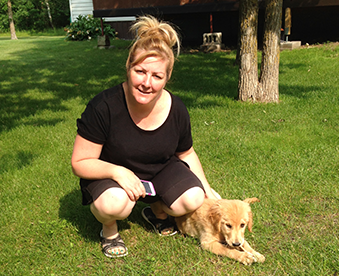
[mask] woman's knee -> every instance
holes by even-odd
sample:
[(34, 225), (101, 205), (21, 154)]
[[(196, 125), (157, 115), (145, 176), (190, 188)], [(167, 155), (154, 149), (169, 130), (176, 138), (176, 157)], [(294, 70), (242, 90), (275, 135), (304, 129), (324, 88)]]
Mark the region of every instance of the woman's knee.
[(113, 217), (116, 219), (125, 219), (131, 212), (135, 204), (136, 203), (131, 201), (124, 190), (120, 188), (110, 188), (104, 192), (92, 203), (91, 208), (92, 213), (96, 216), (98, 215), (102, 217)]
[(204, 190), (199, 187), (195, 187), (190, 189), (187, 191), (187, 199), (188, 203), (187, 203), (190, 207), (191, 210), (189, 211), (194, 211), (200, 207), (203, 203), (205, 198), (205, 194)]
[(175, 212), (179, 214), (176, 215), (183, 215), (187, 213), (192, 212), (199, 208), (203, 203), (205, 197), (205, 193), (204, 190), (199, 187), (193, 187), (188, 190), (183, 194), (174, 202), (170, 208)]

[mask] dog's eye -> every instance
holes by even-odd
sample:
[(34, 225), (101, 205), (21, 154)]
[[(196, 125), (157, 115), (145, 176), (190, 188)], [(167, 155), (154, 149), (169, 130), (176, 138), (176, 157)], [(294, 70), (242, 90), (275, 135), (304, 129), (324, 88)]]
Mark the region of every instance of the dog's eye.
[(230, 224), (226, 224), (227, 228), (231, 229), (232, 227), (232, 225)]
[(246, 227), (245, 226), (245, 224), (243, 223), (239, 226), (242, 228)]

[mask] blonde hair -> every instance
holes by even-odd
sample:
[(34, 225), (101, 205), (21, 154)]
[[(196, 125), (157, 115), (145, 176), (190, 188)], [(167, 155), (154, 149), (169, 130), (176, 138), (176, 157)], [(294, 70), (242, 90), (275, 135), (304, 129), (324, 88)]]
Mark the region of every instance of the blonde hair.
[[(169, 79), (171, 75), (173, 69), (174, 63), (174, 48), (176, 45), (176, 53), (178, 57), (180, 50), (180, 40), (178, 34), (174, 28), (170, 24), (165, 22), (159, 21), (153, 16), (148, 15), (139, 17), (136, 22), (130, 28), (131, 32), (136, 34), (136, 38), (133, 44), (130, 49), (128, 58), (126, 64), (127, 73), (132, 67), (141, 62), (148, 57), (153, 56), (160, 57), (168, 61), (167, 74), (167, 79)], [(137, 58), (139, 59), (135, 58), (136, 54), (139, 50), (146, 52)]]

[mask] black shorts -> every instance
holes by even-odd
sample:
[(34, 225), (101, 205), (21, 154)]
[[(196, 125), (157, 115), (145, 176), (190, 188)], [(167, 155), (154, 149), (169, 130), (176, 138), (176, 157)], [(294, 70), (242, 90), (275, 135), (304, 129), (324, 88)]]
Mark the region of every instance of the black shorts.
[[(152, 179), (144, 179), (152, 182), (154, 186), (157, 196), (147, 196), (144, 198), (139, 198), (139, 201), (147, 203), (153, 203), (160, 200), (164, 202), (166, 206), (170, 207), (174, 201), (190, 188), (197, 187), (204, 189), (202, 184), (186, 163), (177, 158), (172, 158), (168, 165), (162, 170)], [(90, 204), (94, 201), (105, 191), (110, 188), (117, 187), (121, 187), (118, 183), (111, 179), (93, 180), (80, 179), (80, 183), (82, 194), (82, 204), (86, 205)]]

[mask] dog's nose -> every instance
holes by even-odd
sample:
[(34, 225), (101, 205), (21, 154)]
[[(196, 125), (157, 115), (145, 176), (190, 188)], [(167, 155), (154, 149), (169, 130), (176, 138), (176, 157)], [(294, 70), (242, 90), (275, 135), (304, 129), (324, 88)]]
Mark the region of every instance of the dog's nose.
[(231, 244), (235, 247), (238, 247), (242, 244), (238, 242), (236, 242)]

